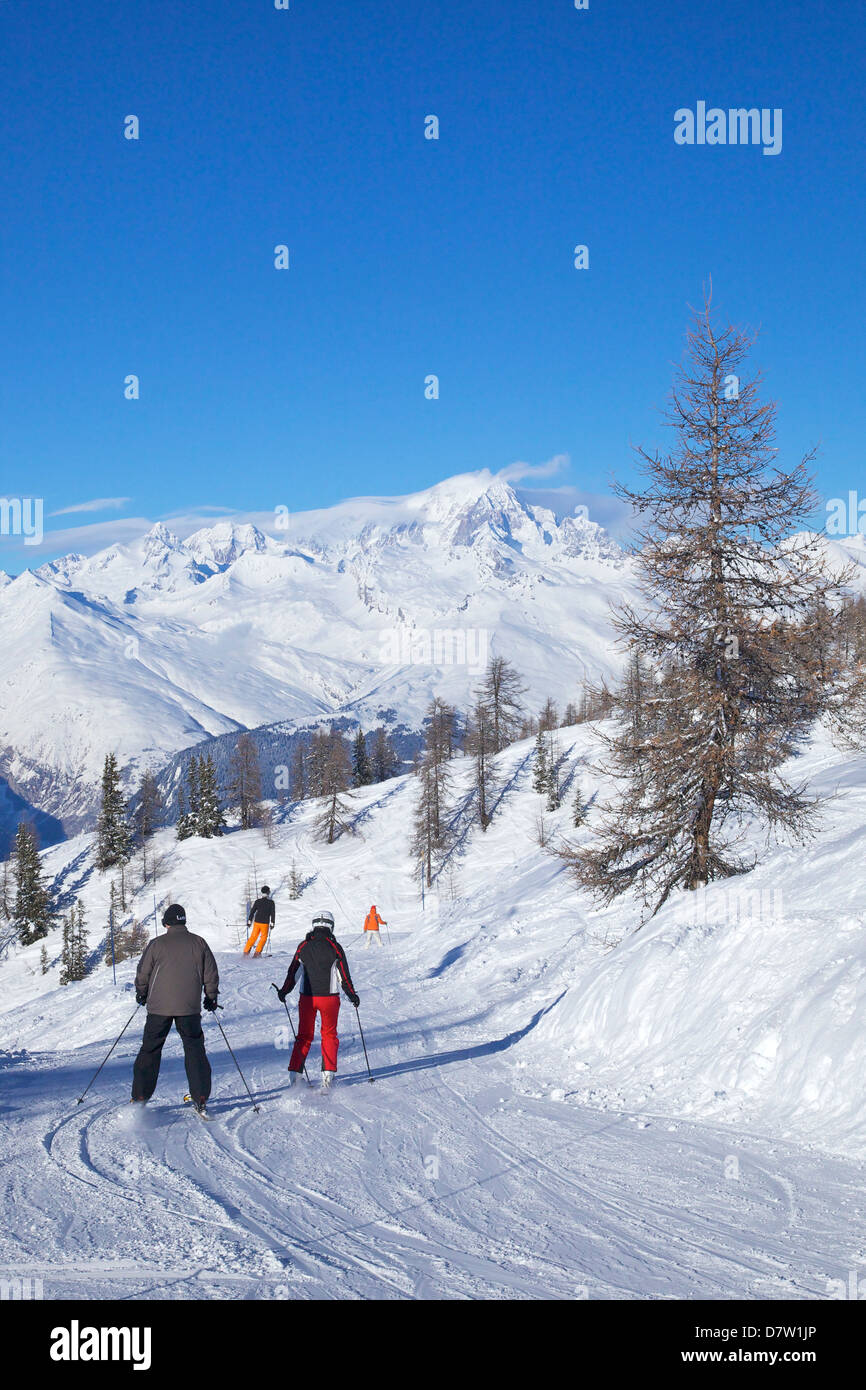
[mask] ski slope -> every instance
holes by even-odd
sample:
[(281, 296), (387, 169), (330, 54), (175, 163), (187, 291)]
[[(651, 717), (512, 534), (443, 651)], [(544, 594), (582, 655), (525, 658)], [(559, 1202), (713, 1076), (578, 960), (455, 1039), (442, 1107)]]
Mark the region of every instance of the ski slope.
[[(270, 850), (258, 832), (235, 833), (218, 842), (164, 842), (170, 858), (158, 891), (185, 904), (189, 923), (216, 947), (222, 978), (223, 1026), (261, 1109), (254, 1112), (213, 1018), (204, 1021), (214, 1070), (213, 1123), (205, 1126), (179, 1103), (186, 1087), (179, 1039), (171, 1034), (155, 1099), (145, 1112), (128, 1106), (131, 1066), (144, 1018), (132, 994), (133, 963), (105, 969), (64, 990), (37, 972), (38, 947), (15, 951), (0, 967), (3, 1120), (1, 1268), (43, 1277), (45, 1298), (497, 1299), (502, 1298), (824, 1298), (866, 1260), (862, 1111), (863, 1043), (836, 1008), (822, 1042), (829, 1055), (848, 1042), (844, 1075), (801, 1119), (790, 1069), (800, 1039), (800, 1071), (821, 1083), (819, 1056), (802, 1019), (823, 1018), (827, 990), (816, 955), (829, 967), (848, 950), (847, 984), (856, 1003), (865, 950), (835, 907), (847, 889), (842, 875), (820, 871), (844, 853), (863, 818), (859, 760), (840, 761), (818, 743), (810, 753), (812, 775), (850, 788), (830, 809), (820, 843), (800, 863), (804, 883), (819, 871), (823, 916), (809, 935), (814, 902), (797, 903), (796, 864), (781, 860), (791, 891), (783, 927), (793, 941), (770, 1001), (745, 990), (755, 964), (732, 921), (708, 931), (669, 914), (622, 940), (638, 921), (632, 909), (601, 915), (566, 882), (561, 863), (534, 844), (539, 799), (530, 786), (530, 743), (501, 755), (502, 799), (487, 835), (468, 825), (469, 768), (455, 764), (457, 850), (423, 908), (405, 846), (413, 779), (398, 779), (357, 795), (356, 835), (327, 848), (311, 838), (311, 808), (288, 808)], [(339, 1076), (331, 1095), (319, 1090), (317, 1042), (310, 1056), (313, 1087), (287, 1088), (287, 1019), (268, 984), (281, 981), (295, 943), (319, 906), (332, 906), (354, 976), (375, 1083), (370, 1086), (352, 1009), (343, 1004)], [(273, 957), (243, 960), (237, 950), (236, 908), (255, 860), (255, 876), (278, 890)], [(714, 1095), (709, 1055), (726, 1075), (749, 1058), (764, 1009), (778, 1014), (777, 1085), (760, 1068), (731, 1111)], [(81, 838), (44, 856), (71, 896), (82, 895), (93, 928), (104, 907), (108, 883), (89, 868), (89, 840)], [(592, 728), (561, 731), (569, 767), (591, 791)], [(372, 900), (388, 921), (383, 948), (364, 949), (359, 928)], [(280, 889), (293, 859), (315, 880), (295, 904)], [(131, 1013), (134, 1021), (81, 1106), (75, 1100)], [(768, 951), (779, 952), (779, 931), (763, 923)], [(565, 809), (551, 818), (562, 834), (569, 824)], [(814, 937), (813, 955), (804, 960), (801, 943)]]

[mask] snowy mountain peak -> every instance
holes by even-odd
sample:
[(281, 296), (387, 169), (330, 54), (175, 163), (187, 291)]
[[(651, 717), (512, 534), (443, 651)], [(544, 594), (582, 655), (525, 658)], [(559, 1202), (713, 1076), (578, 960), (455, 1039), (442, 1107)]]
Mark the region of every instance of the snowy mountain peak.
[(162, 522), (157, 522), (146, 534), (143, 541), (143, 551), (146, 559), (162, 560), (168, 552), (175, 552), (182, 549), (182, 544), (178, 537), (167, 528)]
[(221, 569), (233, 563), (243, 554), (249, 551), (260, 553), (265, 552), (269, 546), (268, 538), (253, 524), (240, 524), (224, 521), (198, 531), (189, 536), (185, 543), (185, 549), (199, 563)]

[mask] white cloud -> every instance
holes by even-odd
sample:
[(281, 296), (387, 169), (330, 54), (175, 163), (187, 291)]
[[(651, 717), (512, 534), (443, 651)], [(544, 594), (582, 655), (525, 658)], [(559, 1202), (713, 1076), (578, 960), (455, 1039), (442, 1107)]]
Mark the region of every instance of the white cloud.
[(550, 478), (562, 473), (569, 463), (569, 455), (559, 454), (540, 464), (531, 464), (520, 461), (516, 461), (499, 471), (496, 476), (509, 483), (514, 483), (527, 480), (544, 479)]
[(50, 512), (49, 516), (60, 516), (77, 513), (86, 513), (117, 509), (127, 504), (131, 499), (127, 497), (119, 497), (115, 498), (98, 498), (76, 504)]

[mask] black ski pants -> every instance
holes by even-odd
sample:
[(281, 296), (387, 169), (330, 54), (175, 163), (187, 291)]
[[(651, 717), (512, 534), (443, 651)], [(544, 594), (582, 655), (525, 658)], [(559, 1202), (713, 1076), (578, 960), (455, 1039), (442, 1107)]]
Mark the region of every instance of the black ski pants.
[(133, 1100), (149, 1100), (155, 1090), (159, 1072), (163, 1045), (174, 1022), (183, 1043), (185, 1065), (190, 1094), (198, 1103), (208, 1099), (211, 1088), (211, 1068), (206, 1053), (200, 1013), (175, 1017), (148, 1013), (141, 1048), (134, 1064), (132, 1096)]

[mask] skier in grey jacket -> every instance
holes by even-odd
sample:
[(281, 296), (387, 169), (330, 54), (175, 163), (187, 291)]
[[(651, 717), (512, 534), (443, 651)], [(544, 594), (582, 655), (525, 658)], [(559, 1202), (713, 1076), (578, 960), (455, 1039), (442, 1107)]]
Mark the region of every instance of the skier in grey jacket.
[(182, 1040), (190, 1096), (197, 1108), (203, 1109), (210, 1094), (211, 1070), (206, 1053), (201, 1023), (202, 997), (204, 992), (204, 1009), (216, 1010), (219, 987), (219, 976), (216, 961), (206, 940), (187, 931), (185, 911), (180, 905), (172, 904), (161, 919), (166, 933), (149, 943), (140, 960), (135, 978), (136, 1002), (147, 1007), (147, 1017), (142, 1044), (134, 1065), (132, 1092), (132, 1101), (146, 1102), (154, 1092), (159, 1072), (163, 1045), (174, 1021)]

